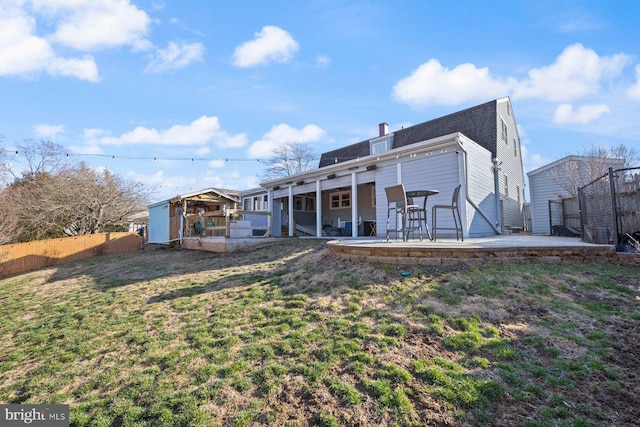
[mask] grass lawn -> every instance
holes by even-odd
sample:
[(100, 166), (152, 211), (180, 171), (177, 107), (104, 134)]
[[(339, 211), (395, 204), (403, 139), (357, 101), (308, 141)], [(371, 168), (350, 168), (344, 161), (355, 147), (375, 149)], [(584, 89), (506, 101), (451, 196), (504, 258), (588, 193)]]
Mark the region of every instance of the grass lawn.
[(0, 403), (69, 403), (73, 426), (239, 426), (262, 425), (295, 426), (487, 425), (498, 426), (566, 426), (635, 425), (640, 419), (640, 352), (640, 275), (639, 268), (599, 264), (511, 265), (470, 268), (438, 268), (350, 262), (329, 255), (322, 240), (284, 239), (234, 254), (163, 250), (99, 257), (0, 280)]

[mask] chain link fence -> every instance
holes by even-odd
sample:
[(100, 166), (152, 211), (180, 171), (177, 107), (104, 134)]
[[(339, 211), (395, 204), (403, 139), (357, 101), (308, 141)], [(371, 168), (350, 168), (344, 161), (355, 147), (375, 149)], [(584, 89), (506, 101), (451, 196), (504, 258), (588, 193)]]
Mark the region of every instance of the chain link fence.
[(590, 243), (615, 245), (618, 251), (640, 252), (640, 168), (627, 168), (614, 170), (610, 168), (608, 173), (579, 189), (578, 195), (580, 210), (582, 240)]

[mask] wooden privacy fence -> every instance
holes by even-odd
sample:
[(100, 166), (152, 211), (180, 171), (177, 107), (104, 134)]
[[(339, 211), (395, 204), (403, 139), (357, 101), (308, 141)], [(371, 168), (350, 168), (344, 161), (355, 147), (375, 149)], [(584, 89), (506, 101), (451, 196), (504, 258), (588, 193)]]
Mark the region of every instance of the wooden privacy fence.
[(137, 233), (129, 232), (111, 232), (80, 236), (44, 240), (0, 246), (0, 277), (34, 270), (45, 267), (74, 261), (102, 255), (122, 253), (135, 251), (141, 248), (142, 239)]

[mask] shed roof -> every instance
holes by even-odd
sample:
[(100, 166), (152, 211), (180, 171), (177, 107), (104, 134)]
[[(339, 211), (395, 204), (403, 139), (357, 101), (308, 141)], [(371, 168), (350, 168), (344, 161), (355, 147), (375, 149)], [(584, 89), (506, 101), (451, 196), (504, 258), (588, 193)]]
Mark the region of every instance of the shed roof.
[(195, 198), (196, 196), (200, 196), (208, 194), (214, 194), (232, 201), (236, 202), (240, 202), (240, 195), (239, 191), (233, 190), (212, 188), (208, 188), (176, 196), (166, 200), (154, 203), (147, 206), (150, 208), (161, 205), (165, 203), (174, 203), (184, 199)]

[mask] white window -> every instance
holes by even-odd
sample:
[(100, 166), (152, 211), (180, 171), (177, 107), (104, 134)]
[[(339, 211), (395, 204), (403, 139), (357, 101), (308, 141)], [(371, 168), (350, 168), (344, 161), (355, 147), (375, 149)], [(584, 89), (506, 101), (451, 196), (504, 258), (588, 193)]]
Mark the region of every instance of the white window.
[(517, 140), (514, 136), (513, 140), (514, 154), (515, 158), (516, 157), (518, 156), (517, 149)]
[(250, 210), (251, 204), (252, 199), (250, 198), (245, 198), (243, 202), (243, 209), (246, 210)]
[(507, 177), (505, 174), (504, 179), (504, 192), (505, 196), (509, 197), (508, 175)]
[(520, 186), (518, 185), (516, 185), (517, 196), (517, 200), (518, 204), (519, 204), (521, 200), (520, 195)]
[(502, 128), (501, 133), (502, 131), (501, 136), (502, 140), (508, 145), (508, 129), (506, 124), (504, 120), (501, 119), (501, 126)]
[(330, 209), (336, 209), (351, 208), (351, 191), (344, 191), (342, 192), (330, 193)]
[(298, 211), (302, 211), (315, 212), (315, 197), (298, 196), (294, 196), (294, 210)]
[(372, 155), (377, 154), (388, 151), (388, 140), (384, 140), (379, 142), (371, 143), (371, 149), (370, 151)]

